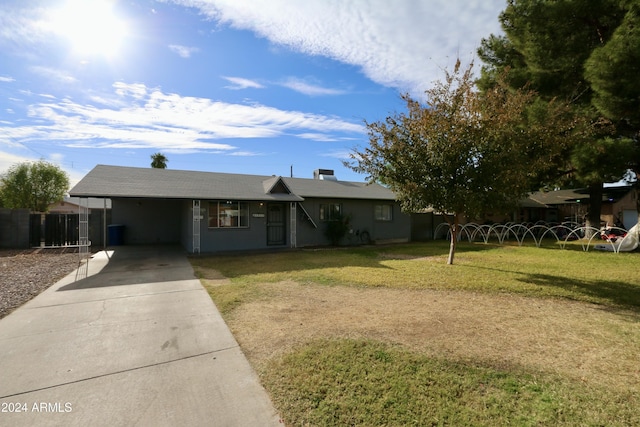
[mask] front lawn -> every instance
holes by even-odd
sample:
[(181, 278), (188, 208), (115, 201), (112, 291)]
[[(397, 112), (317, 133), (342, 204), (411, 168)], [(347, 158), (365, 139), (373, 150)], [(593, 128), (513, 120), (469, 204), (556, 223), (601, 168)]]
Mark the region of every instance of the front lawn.
[(414, 289), (449, 289), (498, 293), (514, 293), (535, 297), (561, 298), (618, 307), (640, 308), (640, 253), (584, 252), (577, 247), (567, 249), (488, 245), (477, 243), (459, 243), (454, 266), (445, 265), (448, 249), (447, 242), (437, 241), (426, 244), (411, 244), (349, 249), (323, 249), (261, 254), (248, 256), (240, 255), (192, 258), (195, 267), (214, 268), (237, 285), (252, 285), (290, 280), (300, 283), (314, 283), (328, 285)]
[(585, 253), (579, 250), (460, 243), (455, 266), (446, 266), (447, 242), (341, 249), (325, 249), (244, 255), (191, 257), (193, 266), (262, 380), (287, 425), (588, 425), (631, 425), (640, 423), (636, 408), (640, 403), (640, 274), (638, 253)]

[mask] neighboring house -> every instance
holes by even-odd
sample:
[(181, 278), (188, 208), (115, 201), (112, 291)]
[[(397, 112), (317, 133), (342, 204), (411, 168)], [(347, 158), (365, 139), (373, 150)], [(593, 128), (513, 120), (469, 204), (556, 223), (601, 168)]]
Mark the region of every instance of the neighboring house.
[(638, 223), (638, 208), (637, 193), (635, 188), (631, 186), (624, 186), (622, 187), (611, 187), (605, 189), (606, 202), (603, 202), (601, 218), (610, 225), (621, 224), (624, 228), (629, 229)]
[[(48, 213), (63, 214), (77, 214), (80, 209), (80, 198), (76, 197), (69, 197), (67, 196), (60, 202), (52, 204), (49, 207)], [(106, 199), (88, 198), (83, 206), (87, 206), (90, 214), (92, 210), (98, 210), (111, 209), (111, 199)]]
[[(601, 225), (620, 226), (629, 229), (638, 222), (637, 199), (636, 191), (633, 186), (612, 186), (603, 188), (603, 194), (601, 210)], [(590, 199), (588, 189), (575, 189), (571, 190), (561, 190), (546, 192), (538, 192), (531, 195), (529, 199), (548, 206), (548, 210), (557, 210), (558, 221), (571, 221), (579, 223), (583, 223), (588, 211)]]
[(123, 230), (123, 244), (181, 243), (189, 252), (207, 252), (329, 245), (329, 239), (324, 235), (327, 223), (334, 220), (339, 214), (348, 216), (354, 233), (348, 236), (352, 241), (358, 231), (368, 233), (372, 242), (390, 242), (409, 241), (411, 234), (410, 216), (402, 213), (392, 191), (377, 184), (340, 181), (329, 170), (317, 170), (312, 179), (144, 168), (98, 165), (83, 178), (69, 193), (74, 197), (107, 198), (112, 200), (111, 226)]
[[(481, 222), (507, 222), (534, 223), (541, 221), (552, 223), (572, 222), (583, 224), (588, 213), (590, 197), (588, 189), (567, 189), (544, 192), (536, 192), (520, 202), (518, 210), (509, 216), (504, 216), (487, 214)], [(601, 209), (601, 226), (608, 225), (612, 226), (616, 225), (629, 229), (637, 223), (638, 218), (636, 189), (632, 186), (612, 186), (604, 188)]]

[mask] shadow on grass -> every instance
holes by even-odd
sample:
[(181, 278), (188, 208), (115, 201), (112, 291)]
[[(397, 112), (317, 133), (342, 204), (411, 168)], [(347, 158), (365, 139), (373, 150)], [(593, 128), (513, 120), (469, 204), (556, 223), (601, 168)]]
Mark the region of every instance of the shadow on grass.
[(466, 266), (472, 268), (497, 271), (504, 273), (517, 274), (516, 280), (524, 284), (563, 290), (566, 292), (553, 292), (553, 295), (565, 298), (621, 308), (630, 308), (639, 311), (640, 307), (640, 286), (621, 281), (600, 279), (589, 280), (572, 278), (564, 276), (539, 273), (525, 273), (513, 270), (508, 270), (483, 266)]
[(579, 294), (583, 295), (596, 302), (599, 300), (604, 300), (615, 306), (640, 308), (640, 286), (635, 286), (624, 282), (612, 280), (594, 280), (574, 279), (560, 276), (536, 273), (537, 274), (527, 274), (517, 280), (524, 283), (540, 286), (564, 289), (571, 293)]
[(188, 257), (191, 263), (195, 268), (211, 268), (217, 270), (227, 278), (232, 279), (261, 274), (281, 274), (292, 273), (307, 270), (315, 270), (336, 268), (355, 267), (388, 269), (389, 267), (382, 265), (377, 257), (377, 252), (365, 249), (340, 248), (328, 249), (304, 249), (268, 252), (219, 254), (206, 254)]
[[(231, 279), (256, 274), (272, 274), (324, 269), (354, 267), (382, 269), (388, 270), (393, 268), (386, 265), (381, 261), (397, 256), (401, 259), (416, 259), (428, 257), (442, 257), (442, 265), (446, 264), (446, 258), (449, 252), (449, 242), (425, 242), (353, 247), (337, 247), (303, 248), (294, 250), (245, 253), (206, 254), (189, 256), (190, 261), (195, 268), (212, 268), (219, 271), (226, 277)], [(470, 243), (459, 243), (456, 255), (471, 252), (488, 251), (498, 247), (493, 245)]]

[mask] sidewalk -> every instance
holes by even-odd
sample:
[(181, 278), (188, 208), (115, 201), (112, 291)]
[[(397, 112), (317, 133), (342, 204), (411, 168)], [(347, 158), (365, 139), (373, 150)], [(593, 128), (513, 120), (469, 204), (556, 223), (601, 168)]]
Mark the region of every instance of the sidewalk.
[(88, 270), (82, 267), (0, 321), (0, 425), (23, 426), (267, 426), (282, 425), (264, 389), (208, 295), (194, 275), (186, 256), (178, 247), (123, 247), (97, 253), (88, 263)]

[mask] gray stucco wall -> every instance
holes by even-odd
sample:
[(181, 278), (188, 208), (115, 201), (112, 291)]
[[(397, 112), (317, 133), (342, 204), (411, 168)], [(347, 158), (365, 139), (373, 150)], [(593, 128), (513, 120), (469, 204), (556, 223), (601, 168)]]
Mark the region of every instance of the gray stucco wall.
[(441, 216), (436, 217), (433, 213), (429, 212), (430, 213), (417, 213), (411, 215), (412, 227), (412, 241), (420, 241), (433, 240), (435, 227), (441, 222), (444, 222)]
[(180, 241), (182, 245), (189, 253), (193, 253), (193, 237), (192, 233), (193, 225), (193, 202), (190, 200), (184, 200), (182, 206), (181, 205), (180, 218), (181, 227), (180, 232)]
[(201, 253), (211, 252), (264, 249), (274, 247), (290, 247), (289, 206), (288, 202), (283, 205), (286, 226), (285, 231), (285, 240), (284, 245), (271, 246), (267, 245), (267, 202), (249, 202), (249, 218), (248, 227), (244, 228), (209, 228), (208, 224), (209, 206), (209, 201), (202, 201), (201, 205), (203, 213), (203, 218), (200, 225)]
[(29, 248), (29, 243), (30, 211), (27, 209), (12, 209), (0, 208), (0, 248)]
[[(300, 208), (298, 214), (298, 224), (297, 243), (298, 247), (309, 246), (318, 246), (330, 244), (329, 240), (324, 236), (325, 222), (320, 221), (320, 204), (341, 204), (343, 214), (350, 216), (350, 223), (353, 230), (367, 231), (373, 243), (382, 243), (392, 241), (409, 241), (411, 233), (411, 224), (409, 215), (402, 213), (400, 207), (397, 203), (385, 201), (336, 199), (307, 199), (301, 204), (319, 228), (314, 228), (310, 221), (303, 220)], [(392, 221), (376, 221), (374, 207), (379, 204), (393, 204)], [(346, 239), (341, 244), (348, 244), (350, 240)], [(356, 243), (354, 238), (352, 243)]]
[[(113, 199), (112, 219), (110, 224), (121, 224), (125, 226), (124, 237), (124, 244), (148, 244), (179, 243), (189, 252), (193, 252), (193, 219), (192, 200), (118, 199)], [(309, 199), (302, 204), (318, 227), (314, 228), (310, 221), (306, 220), (302, 210), (298, 206), (295, 220), (297, 224), (296, 247), (321, 246), (331, 244), (324, 234), (325, 223), (319, 220), (320, 204), (341, 203), (344, 214), (350, 215), (352, 228), (356, 230), (367, 231), (373, 243), (384, 243), (390, 241), (409, 241), (411, 236), (411, 223), (409, 215), (402, 213), (398, 204), (393, 203), (392, 221), (376, 221), (374, 215), (374, 205), (391, 203), (366, 200), (327, 199)], [(208, 222), (210, 205), (208, 200), (201, 200), (200, 238), (200, 252), (205, 253), (210, 252), (254, 250), (291, 246), (291, 215), (289, 203), (282, 203), (284, 218), (284, 241), (282, 245), (267, 245), (268, 202), (248, 202), (249, 212), (248, 226), (240, 228), (210, 228)], [(346, 238), (342, 244), (357, 243), (355, 239), (350, 242)]]
[(181, 242), (181, 235), (184, 201), (167, 199), (112, 199), (112, 217), (111, 224), (120, 224), (125, 226), (124, 233), (124, 244), (128, 245), (143, 244), (172, 244)]
[[(105, 244), (104, 239), (107, 232), (105, 229), (105, 223), (103, 218), (105, 213), (103, 210), (93, 209), (89, 215), (89, 238), (92, 247), (96, 250), (102, 248)], [(111, 223), (111, 209), (106, 211), (106, 224)]]

